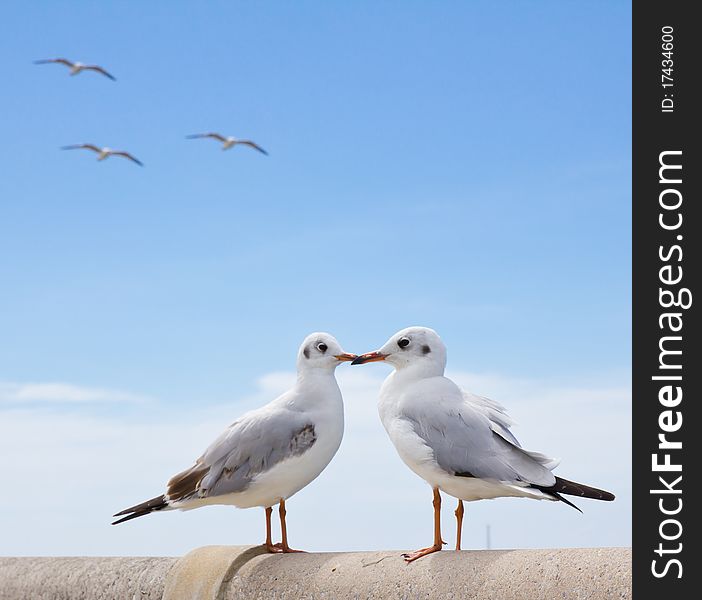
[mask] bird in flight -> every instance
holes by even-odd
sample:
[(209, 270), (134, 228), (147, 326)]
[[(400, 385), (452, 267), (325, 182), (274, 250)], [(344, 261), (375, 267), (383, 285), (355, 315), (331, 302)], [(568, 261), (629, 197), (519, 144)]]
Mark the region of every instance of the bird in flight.
[(76, 75), (83, 71), (88, 70), (94, 71), (99, 73), (114, 81), (117, 79), (103, 68), (97, 65), (88, 65), (78, 62), (73, 62), (63, 58), (56, 58), (54, 59), (45, 59), (34, 61), (34, 64), (50, 64), (54, 63), (58, 64), (62, 64), (70, 68), (70, 75)]
[(509, 429), (513, 422), (499, 403), (463, 390), (445, 376), (446, 348), (436, 332), (425, 327), (410, 327), (396, 333), (379, 350), (361, 355), (351, 364), (385, 361), (395, 368), (385, 381), (380, 391), (378, 406), (381, 420), (398, 453), (407, 466), (426, 481), (433, 488), (434, 530), (434, 545), (404, 555), (406, 561), (410, 562), (441, 549), (443, 544), (440, 527), (441, 491), (458, 499), (456, 550), (460, 550), (462, 524), (464, 511), (463, 502), (502, 497), (522, 497), (563, 502), (580, 510), (562, 494), (609, 501), (615, 497), (609, 492), (561, 478), (552, 473), (560, 461), (523, 449)]
[[(336, 339), (328, 333), (313, 333), (306, 337), (297, 353), (297, 380), (293, 387), (263, 407), (248, 412), (237, 419), (212, 443), (190, 468), (172, 477), (167, 483), (165, 493), (147, 501), (118, 512), (116, 524), (158, 511), (178, 509), (188, 510), (212, 504), (233, 505), (240, 508), (261, 507), (265, 509), (266, 529), (265, 546), (270, 553), (297, 552), (288, 545), (286, 522), (286, 500), (313, 481), (327, 466), (340, 446), (344, 427), (343, 400), (334, 373), (341, 362), (354, 360), (357, 355), (345, 353)], [(273, 545), (271, 530), (272, 507), (278, 504), (283, 542)]]
[(105, 147), (101, 148), (95, 145), (84, 143), (85, 144), (79, 144), (64, 146), (60, 148), (63, 150), (86, 149), (96, 152), (98, 155), (96, 160), (101, 161), (111, 156), (120, 156), (128, 159), (142, 167), (143, 163), (136, 158), (131, 154), (127, 152), (110, 149), (109, 147)]
[(188, 139), (192, 139), (211, 138), (222, 143), (222, 150), (227, 150), (239, 144), (248, 146), (268, 156), (268, 153), (262, 147), (250, 140), (239, 139), (230, 136), (226, 137), (218, 133), (212, 132), (208, 133), (204, 133), (189, 135), (185, 137)]

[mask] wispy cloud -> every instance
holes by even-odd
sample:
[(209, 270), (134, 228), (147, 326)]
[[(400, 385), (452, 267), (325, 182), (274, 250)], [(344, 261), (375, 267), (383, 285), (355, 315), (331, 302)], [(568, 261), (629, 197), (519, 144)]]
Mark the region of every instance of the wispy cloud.
[(124, 391), (104, 388), (82, 386), (68, 383), (56, 382), (14, 382), (0, 381), (0, 404), (24, 405), (38, 403), (49, 403), (54, 404), (71, 403), (139, 403), (152, 400), (147, 396)]

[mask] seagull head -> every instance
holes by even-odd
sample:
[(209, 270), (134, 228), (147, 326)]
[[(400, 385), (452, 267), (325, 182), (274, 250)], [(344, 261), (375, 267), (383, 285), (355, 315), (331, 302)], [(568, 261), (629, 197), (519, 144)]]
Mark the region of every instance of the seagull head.
[(322, 369), (332, 371), (342, 362), (355, 360), (357, 355), (345, 352), (335, 337), (328, 333), (322, 332), (316, 332), (307, 336), (300, 347), (297, 360), (298, 371), (312, 369)]
[(446, 348), (438, 334), (432, 329), (424, 327), (414, 326), (400, 330), (396, 333), (378, 350), (360, 355), (352, 361), (352, 364), (364, 364), (369, 362), (384, 361), (389, 363), (398, 370), (411, 366), (423, 367), (429, 371), (443, 374), (446, 362)]

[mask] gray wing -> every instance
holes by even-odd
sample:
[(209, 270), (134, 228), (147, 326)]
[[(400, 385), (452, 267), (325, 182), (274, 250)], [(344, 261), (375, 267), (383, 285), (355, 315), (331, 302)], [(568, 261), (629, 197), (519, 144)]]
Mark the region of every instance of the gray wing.
[(427, 397), (428, 390), (416, 390), (424, 397), (423, 401), (410, 401), (402, 412), (414, 431), (433, 451), (435, 459), (441, 468), (454, 475), (475, 477), (515, 483), (520, 482), (545, 486), (555, 485), (555, 477), (548, 466), (554, 461), (543, 455), (525, 450), (502, 434), (491, 420), (486, 406), (477, 406), (473, 403), (466, 401), (459, 389), (452, 390), (447, 384), (434, 385), (435, 396), (428, 402)]
[(77, 144), (65, 146), (60, 147), (62, 150), (83, 149), (88, 149), (94, 151), (98, 153), (102, 150), (93, 144), (84, 143), (82, 144)]
[(134, 156), (127, 152), (123, 151), (113, 151), (111, 154), (115, 156), (121, 156), (126, 158), (132, 161), (140, 166), (143, 166), (143, 163), (134, 157)]
[(101, 74), (114, 81), (117, 79), (103, 68), (97, 65), (90, 65), (85, 67), (83, 67), (87, 70), (92, 70), (97, 72)]
[(300, 413), (279, 406), (274, 409), (267, 407), (242, 416), (220, 435), (191, 468), (173, 477), (168, 483), (167, 497), (171, 502), (197, 498), (206, 498), (245, 490), (255, 477), (288, 458), (303, 454), (316, 443), (315, 425)]
[(488, 418), (493, 432), (500, 436), (507, 442), (519, 448), (545, 467), (550, 470), (555, 469), (560, 463), (560, 459), (552, 458), (537, 452), (523, 450), (520, 443), (510, 430), (510, 428), (515, 422), (506, 412), (506, 408), (497, 402), (485, 397), (473, 394), (465, 390), (461, 390), (464, 400)]
[(74, 63), (64, 58), (57, 58), (55, 59), (49, 59), (35, 60), (33, 64), (47, 64), (56, 63), (63, 64), (67, 66), (72, 67)]
[(505, 407), (494, 401), (488, 398), (473, 394), (465, 390), (461, 390), (464, 400), (486, 416), (490, 421), (491, 429), (516, 446), (521, 447), (521, 445), (513, 434), (511, 433), (510, 428), (514, 424), (514, 420), (507, 415)]
[(191, 139), (211, 138), (222, 142), (226, 142), (226, 138), (218, 133), (212, 132), (210, 133), (204, 133), (194, 134), (186, 136), (186, 138)]
[(264, 155), (268, 155), (268, 152), (261, 147), (257, 144), (250, 140), (239, 140), (238, 144), (246, 145), (264, 154)]

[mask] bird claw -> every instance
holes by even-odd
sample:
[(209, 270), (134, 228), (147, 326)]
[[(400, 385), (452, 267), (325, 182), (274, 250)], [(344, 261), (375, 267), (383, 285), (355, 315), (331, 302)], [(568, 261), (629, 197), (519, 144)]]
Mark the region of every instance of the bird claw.
[(304, 553), (306, 551), (293, 549), (289, 547), (285, 546), (280, 542), (275, 544), (269, 545), (267, 543), (266, 547), (269, 553)]
[(436, 545), (429, 547), (420, 549), (416, 551), (409, 553), (405, 553), (401, 555), (405, 560), (408, 563), (412, 562), (422, 557), (432, 553), (437, 552), (442, 550), (442, 545)]

